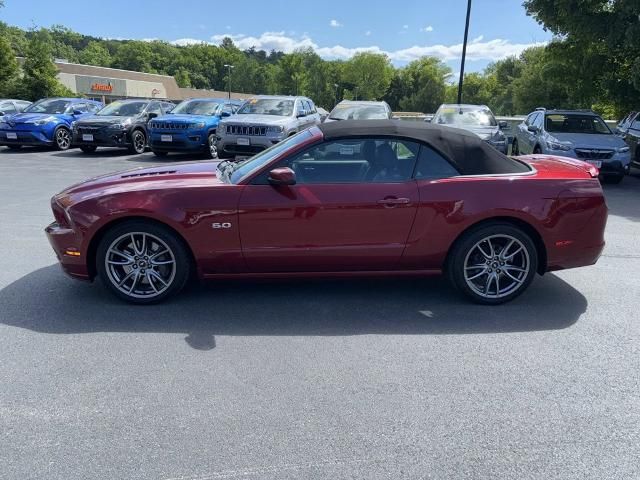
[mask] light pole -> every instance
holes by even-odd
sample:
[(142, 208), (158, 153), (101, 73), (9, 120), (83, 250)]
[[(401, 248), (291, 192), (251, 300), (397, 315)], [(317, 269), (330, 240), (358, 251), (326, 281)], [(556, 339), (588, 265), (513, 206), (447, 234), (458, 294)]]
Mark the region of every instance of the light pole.
[(231, 99), (231, 69), (235, 68), (234, 67), (234, 65), (228, 64), (224, 64), (224, 67), (227, 67), (228, 73), (228, 98)]
[(339, 103), (338, 102), (338, 92), (339, 84), (335, 83), (334, 85), (335, 89), (335, 104)]
[(458, 105), (462, 103), (462, 92), (464, 72), (466, 52), (467, 43), (470, 18), (471, 6), (472, 0), (468, 0), (467, 10), (463, 44), (463, 45), (460, 74), (459, 80), (457, 101)]

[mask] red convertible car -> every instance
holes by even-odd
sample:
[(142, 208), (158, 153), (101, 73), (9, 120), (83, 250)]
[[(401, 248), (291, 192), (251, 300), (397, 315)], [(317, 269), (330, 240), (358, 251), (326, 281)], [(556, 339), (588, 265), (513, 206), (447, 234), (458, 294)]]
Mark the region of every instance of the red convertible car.
[(244, 161), (194, 162), (138, 169), (94, 178), (71, 187), (51, 198), (55, 221), (45, 229), (64, 270), (75, 278), (93, 280), (96, 276), (121, 299), (136, 303), (155, 303), (179, 291), (193, 274), (201, 278), (428, 275), (445, 273), (455, 286), (474, 301), (489, 304), (503, 303), (523, 293), (537, 273), (595, 264), (603, 248), (607, 209), (595, 167), (577, 160), (540, 155), (512, 158), (502, 154), (469, 132), (434, 125), (390, 120), (333, 122), (305, 130)]

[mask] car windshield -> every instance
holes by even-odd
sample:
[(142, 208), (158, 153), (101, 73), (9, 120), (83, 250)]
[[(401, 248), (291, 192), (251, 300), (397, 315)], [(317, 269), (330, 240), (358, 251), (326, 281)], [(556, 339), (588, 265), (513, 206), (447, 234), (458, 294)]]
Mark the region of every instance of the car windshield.
[(220, 162), (219, 169), (223, 180), (231, 183), (236, 184), (243, 180), (246, 176), (261, 168), (283, 152), (295, 146), (303, 143), (313, 136), (308, 130), (304, 130), (270, 147), (251, 158), (235, 163)]
[(238, 110), (237, 114), (258, 114), (280, 116), (292, 116), (294, 105), (294, 100), (272, 99), (250, 99)]
[(148, 103), (143, 101), (137, 102), (129, 102), (115, 101), (102, 109), (95, 115), (104, 116), (135, 116), (140, 114), (144, 110)]
[(174, 108), (170, 113), (175, 114), (207, 115), (215, 115), (222, 104), (216, 101), (202, 100), (188, 100), (183, 102), (182, 102)]
[(545, 128), (547, 132), (554, 133), (573, 133), (596, 134), (612, 134), (611, 130), (600, 117), (592, 115), (566, 114), (548, 114), (545, 118)]
[(67, 100), (57, 99), (45, 99), (47, 100), (42, 100), (31, 105), (24, 110), (24, 112), (33, 113), (60, 114), (64, 113), (69, 106), (70, 106), (71, 102)]
[(386, 108), (380, 105), (360, 105), (338, 104), (332, 111), (329, 116), (330, 119), (339, 120), (353, 120), (384, 119), (388, 119), (388, 114)]
[(453, 107), (447, 107), (440, 110), (433, 119), (433, 123), (444, 125), (467, 126), (497, 126), (496, 119), (490, 110), (485, 108)]

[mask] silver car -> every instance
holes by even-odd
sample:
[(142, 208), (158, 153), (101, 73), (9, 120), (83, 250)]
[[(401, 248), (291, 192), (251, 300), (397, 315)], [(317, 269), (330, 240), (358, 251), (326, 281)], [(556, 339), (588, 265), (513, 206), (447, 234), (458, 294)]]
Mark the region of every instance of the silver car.
[(359, 101), (343, 100), (337, 104), (325, 120), (327, 122), (346, 120), (359, 120), (382, 119), (391, 119), (393, 116), (390, 106), (384, 101)]
[(253, 155), (277, 143), (283, 139), (307, 128), (319, 124), (321, 120), (314, 104), (309, 98), (297, 96), (265, 96), (253, 97), (247, 100), (234, 116), (221, 120), (217, 130), (217, 149), (219, 158), (227, 158), (236, 156)]

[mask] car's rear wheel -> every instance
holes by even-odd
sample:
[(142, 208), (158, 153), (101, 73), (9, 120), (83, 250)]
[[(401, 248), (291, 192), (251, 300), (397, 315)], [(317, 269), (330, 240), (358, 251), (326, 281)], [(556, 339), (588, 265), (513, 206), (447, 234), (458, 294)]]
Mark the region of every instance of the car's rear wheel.
[(541, 154), (542, 152), (540, 147), (539, 146), (535, 146), (533, 150), (533, 154)]
[(538, 267), (538, 254), (534, 243), (526, 233), (513, 225), (502, 223), (492, 223), (470, 231), (457, 242), (450, 253), (447, 268), (450, 279), (455, 286), (472, 300), (478, 303), (495, 305), (510, 301), (522, 293), (531, 283)]
[(132, 221), (117, 226), (107, 232), (101, 240), (97, 250), (96, 265), (98, 273), (102, 281), (117, 297), (129, 302), (139, 304), (157, 303), (178, 292), (183, 288), (190, 275), (191, 265), (190, 257), (186, 247), (181, 239), (169, 229), (156, 224), (139, 221)]
[(23, 146), (21, 145), (7, 145), (8, 148), (14, 150), (18, 150)]
[(519, 154), (519, 148), (517, 139), (514, 139), (512, 145), (511, 155), (514, 156), (518, 156)]
[(84, 145), (80, 146), (81, 151), (85, 153), (92, 153), (96, 151), (97, 147), (92, 145)]
[(159, 157), (163, 157), (167, 156), (168, 152), (162, 151), (153, 151), (154, 155), (158, 156)]
[(216, 142), (216, 137), (215, 133), (210, 133), (208, 136), (207, 142), (207, 146), (208, 148), (207, 152), (210, 158), (217, 158), (218, 156)]
[(55, 145), (58, 150), (64, 151), (69, 149), (71, 145), (71, 132), (67, 128), (63, 127), (59, 127), (56, 131), (54, 137)]
[(145, 152), (146, 146), (146, 137), (144, 133), (140, 130), (134, 130), (131, 134), (131, 144), (128, 149), (130, 153), (135, 154), (141, 154)]

